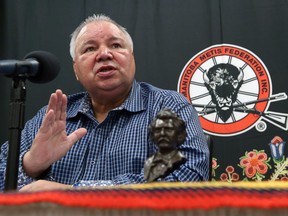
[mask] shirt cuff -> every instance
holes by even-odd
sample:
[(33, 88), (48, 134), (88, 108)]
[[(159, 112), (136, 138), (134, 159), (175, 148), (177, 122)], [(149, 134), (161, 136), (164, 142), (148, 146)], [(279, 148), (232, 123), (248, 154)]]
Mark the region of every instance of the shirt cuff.
[(114, 185), (112, 181), (110, 180), (82, 180), (72, 185), (72, 187), (88, 187), (90, 188), (102, 186), (112, 186)]
[(18, 189), (19, 189), (28, 184), (33, 182), (34, 181), (36, 180), (34, 179), (33, 178), (28, 176), (24, 170), (23, 163), (23, 158), (27, 151), (23, 152), (22, 152), (19, 157), (20, 161), (19, 159), (18, 177)]

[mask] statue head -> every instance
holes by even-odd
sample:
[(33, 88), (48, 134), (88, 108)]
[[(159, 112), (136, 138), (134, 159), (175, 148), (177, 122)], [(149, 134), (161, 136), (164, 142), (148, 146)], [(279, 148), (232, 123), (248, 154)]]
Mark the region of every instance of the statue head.
[(185, 123), (178, 115), (167, 108), (160, 110), (149, 126), (149, 129), (152, 140), (153, 140), (160, 150), (173, 150), (175, 149), (185, 141), (186, 137), (186, 127)]

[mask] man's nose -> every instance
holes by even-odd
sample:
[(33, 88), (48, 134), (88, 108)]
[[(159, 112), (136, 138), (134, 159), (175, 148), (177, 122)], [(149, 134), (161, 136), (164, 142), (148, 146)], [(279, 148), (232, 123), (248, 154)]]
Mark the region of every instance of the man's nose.
[(98, 54), (96, 58), (97, 58), (97, 61), (103, 61), (112, 59), (112, 54), (109, 48), (107, 47), (103, 47), (99, 49)]
[(160, 133), (162, 135), (166, 134), (165, 133), (165, 129), (163, 128), (161, 128)]

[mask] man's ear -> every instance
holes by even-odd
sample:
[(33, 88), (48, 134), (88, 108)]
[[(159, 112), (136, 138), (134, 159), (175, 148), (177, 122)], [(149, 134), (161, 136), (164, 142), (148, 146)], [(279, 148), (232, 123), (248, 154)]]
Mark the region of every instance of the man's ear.
[(77, 80), (78, 82), (79, 80), (77, 73), (77, 67), (75, 61), (73, 61), (73, 68), (75, 76)]
[(76, 73), (75, 74), (76, 80), (79, 81), (79, 79)]

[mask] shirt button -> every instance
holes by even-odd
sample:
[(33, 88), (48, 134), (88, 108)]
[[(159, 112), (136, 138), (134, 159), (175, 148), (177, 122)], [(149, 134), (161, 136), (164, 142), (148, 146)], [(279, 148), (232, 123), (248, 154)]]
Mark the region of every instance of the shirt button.
[(90, 161), (90, 165), (93, 166), (95, 163), (95, 161)]

